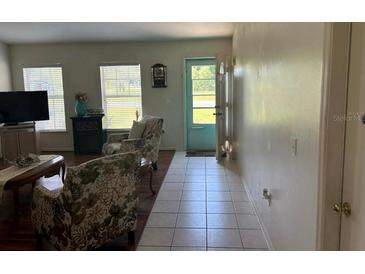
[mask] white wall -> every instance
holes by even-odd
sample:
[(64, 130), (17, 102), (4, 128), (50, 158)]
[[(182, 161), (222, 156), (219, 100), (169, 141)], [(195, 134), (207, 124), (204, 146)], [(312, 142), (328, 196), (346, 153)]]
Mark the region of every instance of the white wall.
[[(12, 86), (11, 79), (10, 69), (9, 56), (8, 45), (5, 44), (0, 42), (0, 92), (3, 91), (11, 91), (11, 84)], [(1, 145), (0, 148), (0, 157), (2, 157), (1, 149)], [(1, 138), (0, 141), (1, 143)]]
[[(314, 250), (316, 245), (319, 148), (319, 135), (324, 44), (325, 23), (246, 23), (248, 24), (237, 24), (233, 39), (233, 56), (236, 56), (236, 65), (234, 70), (237, 101), (236, 138), (235, 145), (243, 177), (253, 198), (261, 220), (275, 250)], [(262, 197), (262, 188), (268, 188), (272, 193), (271, 207)], [(293, 137), (298, 139), (297, 155), (293, 156), (291, 147)]]
[[(162, 143), (162, 147), (169, 148), (183, 149), (184, 141), (183, 90), (183, 78), (184, 58), (191, 57), (204, 57), (217, 56), (220, 60), (231, 54), (231, 39), (216, 39), (211, 40), (141, 43), (80, 43), (56, 44), (11, 45), (10, 50), (11, 56), (14, 88), (20, 90), (24, 89), (22, 73), (22, 66), (27, 65), (61, 63), (63, 68), (67, 129), (68, 133), (43, 133), (41, 137), (41, 148), (46, 149), (68, 150), (73, 147), (71, 122), (69, 118), (74, 115), (74, 94), (80, 91), (86, 92), (89, 96), (89, 106), (101, 108), (101, 99), (99, 65), (105, 62), (137, 62), (141, 64), (142, 84), (142, 101), (144, 113), (163, 117), (165, 132)], [(151, 74), (150, 67), (156, 63), (162, 63), (168, 66), (168, 88), (156, 89), (151, 88)]]
[(11, 78), (10, 69), (8, 45), (5, 44), (0, 42), (0, 91), (11, 91)]

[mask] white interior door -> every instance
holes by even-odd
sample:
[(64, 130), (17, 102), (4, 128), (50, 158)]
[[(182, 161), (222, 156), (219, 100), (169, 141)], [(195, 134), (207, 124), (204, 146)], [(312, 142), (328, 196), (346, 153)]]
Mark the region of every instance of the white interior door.
[[(365, 112), (365, 23), (353, 23), (352, 26), (350, 63), (348, 97), (346, 124), (345, 160), (344, 169), (344, 174), (342, 200), (341, 229), (341, 235), (340, 246), (341, 250), (365, 250), (365, 125), (361, 120)], [(351, 213), (344, 208), (344, 203), (348, 203), (348, 205), (351, 209)]]

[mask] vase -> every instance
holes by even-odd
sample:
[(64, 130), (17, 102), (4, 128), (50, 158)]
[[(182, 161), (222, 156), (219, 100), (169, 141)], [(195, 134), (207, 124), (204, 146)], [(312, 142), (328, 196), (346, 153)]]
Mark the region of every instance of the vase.
[(85, 102), (80, 100), (77, 100), (75, 104), (75, 112), (77, 116), (85, 116), (87, 112), (87, 107)]

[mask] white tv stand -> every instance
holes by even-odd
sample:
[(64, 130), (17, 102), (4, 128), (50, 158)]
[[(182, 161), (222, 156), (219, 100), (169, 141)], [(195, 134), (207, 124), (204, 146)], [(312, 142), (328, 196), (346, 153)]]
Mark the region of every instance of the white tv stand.
[(27, 155), (28, 153), (32, 153), (39, 154), (38, 135), (37, 130), (36, 132), (35, 122), (28, 122), (26, 123), (20, 123), (16, 125), (6, 125), (0, 126), (1, 150), (2, 158), (4, 165), (6, 162), (6, 160), (13, 161), (17, 156), (22, 155)]

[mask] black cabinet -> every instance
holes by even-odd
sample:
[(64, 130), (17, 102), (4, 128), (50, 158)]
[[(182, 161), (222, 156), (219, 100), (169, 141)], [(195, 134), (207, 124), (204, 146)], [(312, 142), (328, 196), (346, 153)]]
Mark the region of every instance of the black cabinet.
[(71, 117), (73, 126), (73, 130), (74, 150), (76, 154), (101, 154), (104, 141), (104, 133), (102, 127), (102, 121), (103, 115), (98, 116), (91, 116), (75, 117)]

